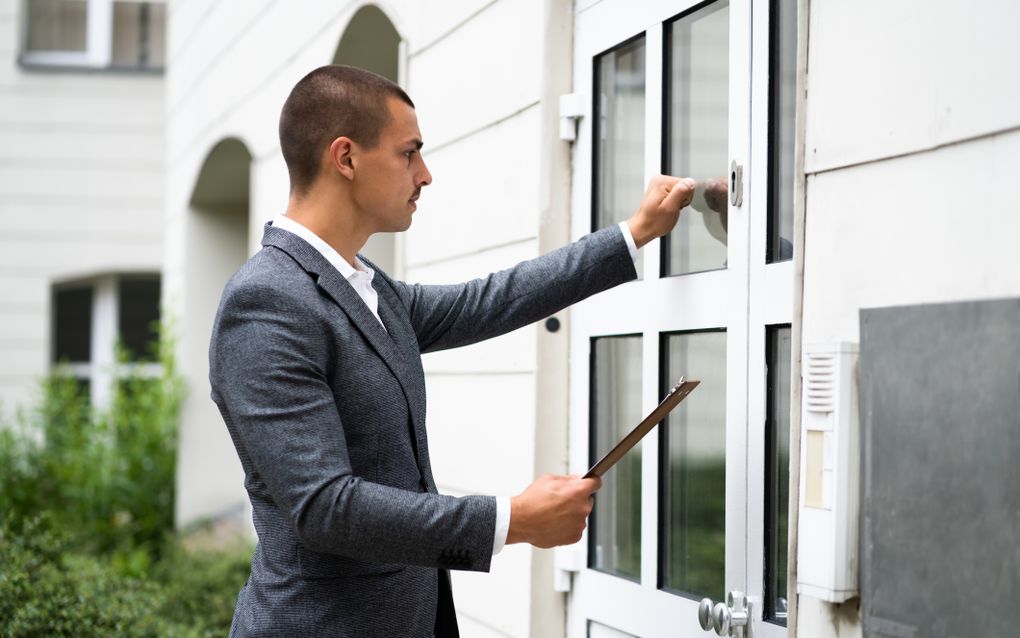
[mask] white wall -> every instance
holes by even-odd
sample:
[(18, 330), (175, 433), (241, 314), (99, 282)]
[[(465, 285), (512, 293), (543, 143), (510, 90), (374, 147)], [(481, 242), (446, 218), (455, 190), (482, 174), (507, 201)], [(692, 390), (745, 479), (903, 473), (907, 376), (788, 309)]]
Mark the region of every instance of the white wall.
[(163, 78), (159, 75), (116, 72), (66, 72), (23, 68), (18, 65), (22, 3), (17, 0), (0, 0), (0, 402), (3, 413), (32, 400), (38, 377), (48, 372), (50, 364), (50, 287), (54, 281), (118, 271), (158, 271), (161, 266), (161, 215), (164, 155)]
[[(939, 3), (937, 8), (920, 0), (892, 3), (870, 0), (854, 3), (811, 1), (805, 158), (807, 175), (803, 341), (807, 343), (835, 340), (858, 341), (860, 308), (1016, 296), (1020, 295), (1017, 249), (1020, 238), (1020, 201), (1008, 191), (1020, 169), (1020, 86), (1015, 67), (1020, 6), (1009, 0), (990, 0), (979, 6), (960, 0)], [(859, 636), (862, 630), (855, 600), (837, 607), (804, 596), (800, 598), (798, 635), (818, 638)]]
[[(550, 97), (549, 79), (559, 68), (544, 58), (550, 4), (548, 0), (474, 0), (438, 1), (397, 0), (378, 3), (405, 39), (405, 86), (416, 104), (425, 144), (423, 151), (435, 183), (424, 191), (411, 229), (397, 244), (403, 278), (421, 282), (458, 282), (536, 256), (552, 232), (566, 238), (565, 201), (553, 191), (565, 191), (566, 183), (551, 184), (551, 161), (565, 171), (566, 153), (549, 152), (550, 131), (556, 130), (555, 96)], [(250, 199), (249, 254), (257, 250), (263, 222), (286, 207), (288, 182), (277, 139), (278, 113), (293, 84), (313, 68), (330, 62), (348, 21), (364, 3), (309, 1), (297, 12), (289, 3), (179, 0), (170, 3), (167, 91), (168, 119), (165, 296), (183, 312), (186, 341), (208, 340), (208, 328), (200, 324), (214, 308), (186, 308), (186, 239), (191, 228), (189, 202), (204, 160), (219, 140), (236, 136), (252, 154)], [(425, 357), (429, 399), (430, 447), (439, 490), (449, 493), (517, 494), (532, 480), (536, 465), (536, 372), (537, 328), (527, 328), (484, 345)], [(562, 614), (557, 618), (551, 567), (544, 554), (515, 545), (495, 559), (491, 575), (456, 574), (454, 585), (462, 631), (465, 636), (562, 635)], [(226, 509), (245, 498), (238, 472), (233, 495), (203, 502), (193, 490), (180, 494), (179, 524)], [(227, 433), (217, 416), (206, 416), (187, 426), (214, 443), (224, 465), (237, 466), (236, 458), (221, 445)], [(190, 455), (181, 459), (181, 471), (205, 477), (214, 459)], [(190, 373), (191, 401), (209, 403), (207, 379), (196, 370)], [(551, 435), (566, 441), (564, 417), (560, 432)], [(569, 58), (556, 61), (569, 70)], [(466, 416), (486, 412), (485, 420)], [(187, 257), (202, 264), (201, 254)]]
[[(408, 68), (409, 92), (416, 102), (426, 145), (423, 151), (435, 180), (425, 191), (413, 224), (405, 239), (406, 279), (414, 281), (450, 283), (482, 275), (538, 255), (540, 156), (542, 73), (542, 4), (539, 0), (503, 1), (482, 6), (478, 13), (449, 17), (456, 26), (440, 39), (412, 44)], [(534, 476), (536, 327), (530, 327), (485, 344), (425, 357), (429, 396), (429, 426), (436, 478), (441, 491), (456, 493), (475, 492), (512, 495), (522, 490)], [(454, 585), (464, 634), (472, 636), (528, 636), (530, 631), (531, 580), (529, 569), (532, 550), (522, 546), (509, 548), (493, 562), (493, 575), (454, 573)]]

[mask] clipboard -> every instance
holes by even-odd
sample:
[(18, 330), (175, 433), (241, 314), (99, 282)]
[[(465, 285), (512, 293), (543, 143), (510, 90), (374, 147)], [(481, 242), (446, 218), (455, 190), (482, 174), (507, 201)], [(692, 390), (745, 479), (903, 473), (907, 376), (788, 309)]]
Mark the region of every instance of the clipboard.
[(675, 408), (700, 384), (700, 380), (687, 380), (683, 375), (658, 406), (615, 446), (604, 456), (589, 469), (583, 478), (601, 477)]

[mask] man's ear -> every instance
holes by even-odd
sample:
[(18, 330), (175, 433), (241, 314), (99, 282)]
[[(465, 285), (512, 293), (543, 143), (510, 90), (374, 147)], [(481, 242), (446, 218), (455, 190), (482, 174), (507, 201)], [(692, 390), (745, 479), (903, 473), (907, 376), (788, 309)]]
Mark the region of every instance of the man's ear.
[(352, 181), (354, 177), (353, 156), (356, 150), (353, 142), (349, 137), (342, 136), (333, 140), (328, 150), (329, 159), (332, 169), (342, 176)]

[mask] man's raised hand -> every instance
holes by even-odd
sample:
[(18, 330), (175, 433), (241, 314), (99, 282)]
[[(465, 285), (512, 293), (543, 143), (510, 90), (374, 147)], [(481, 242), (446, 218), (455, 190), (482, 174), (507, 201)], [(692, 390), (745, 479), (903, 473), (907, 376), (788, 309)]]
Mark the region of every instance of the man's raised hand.
[(649, 242), (670, 232), (678, 221), (681, 209), (689, 205), (693, 197), (696, 183), (693, 179), (659, 175), (651, 179), (637, 211), (627, 222), (638, 248)]

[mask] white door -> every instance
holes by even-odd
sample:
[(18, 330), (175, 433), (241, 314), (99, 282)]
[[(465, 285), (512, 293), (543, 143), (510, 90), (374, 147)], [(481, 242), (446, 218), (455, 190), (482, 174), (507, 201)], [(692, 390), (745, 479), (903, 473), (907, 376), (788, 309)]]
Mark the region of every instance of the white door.
[(634, 211), (649, 177), (660, 172), (695, 177), (700, 184), (694, 200), (671, 235), (642, 249), (639, 279), (577, 305), (571, 313), (570, 450), (572, 472), (582, 473), (659, 402), (681, 374), (703, 382), (679, 408), (606, 476), (584, 540), (574, 549), (567, 633), (572, 638), (607, 636), (706, 636), (697, 616), (701, 599), (723, 602), (731, 591), (749, 596), (754, 636), (785, 636), (790, 321), (792, 314), (793, 87), (796, 47), (795, 0), (752, 3), (748, 0), (681, 1), (579, 0), (575, 9), (575, 90), (588, 106), (580, 120), (574, 157), (572, 232), (575, 237), (625, 219)]

